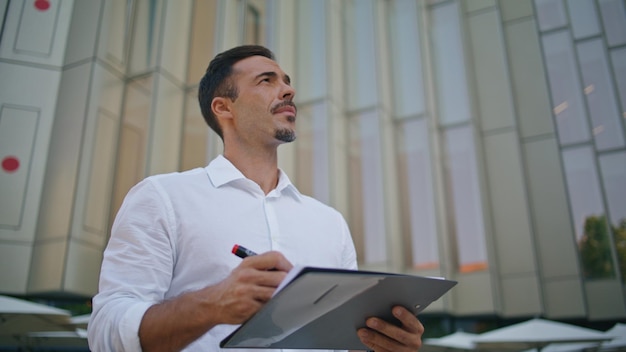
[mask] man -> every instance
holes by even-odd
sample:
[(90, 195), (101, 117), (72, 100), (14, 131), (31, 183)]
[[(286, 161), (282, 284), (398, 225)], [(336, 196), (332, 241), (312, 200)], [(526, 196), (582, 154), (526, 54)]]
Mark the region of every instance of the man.
[[(202, 112), (208, 124), (223, 140), (224, 152), (206, 167), (183, 172), (149, 177), (134, 187), (127, 196), (115, 220), (102, 265), (99, 293), (92, 299), (94, 308), (89, 326), (89, 342), (92, 351), (218, 351), (220, 341), (264, 305), (294, 263), (305, 265), (356, 269), (356, 255), (346, 222), (337, 211), (309, 197), (300, 194), (277, 165), (277, 146), (295, 139), (296, 108), (293, 102), (295, 91), (270, 51), (260, 46), (240, 46), (218, 55), (210, 64), (200, 84), (199, 99)], [(392, 312), (402, 323), (401, 328), (373, 317), (367, 320), (367, 327), (356, 331), (364, 344), (376, 351), (416, 351), (420, 346), (423, 327), (415, 316), (402, 307), (395, 307)], [(241, 260), (229, 252), (236, 243), (262, 254)]]

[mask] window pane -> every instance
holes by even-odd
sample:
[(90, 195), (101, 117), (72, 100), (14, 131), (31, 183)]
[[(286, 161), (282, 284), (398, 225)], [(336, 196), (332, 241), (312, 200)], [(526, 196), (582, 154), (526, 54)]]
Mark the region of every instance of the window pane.
[(197, 90), (195, 89), (185, 94), (185, 114), (183, 122), (183, 134), (181, 152), (181, 170), (186, 170), (197, 167), (204, 167), (208, 162), (208, 155), (209, 141), (215, 138), (219, 138), (216, 133), (211, 130), (206, 123), (200, 111), (197, 95)]
[(564, 150), (562, 154), (566, 176), (567, 185), (575, 228), (576, 240), (579, 249), (584, 278), (609, 278), (614, 276), (614, 272), (609, 239), (608, 227), (599, 186), (599, 180), (591, 147), (586, 146)]
[(590, 136), (585, 110), (582, 101), (578, 72), (571, 41), (568, 31), (560, 31), (555, 33), (544, 35), (542, 39), (553, 105), (553, 112), (558, 131), (559, 139), (562, 145), (589, 140)]
[(573, 36), (578, 39), (595, 35), (600, 33), (600, 27), (595, 6), (593, 1), (567, 0), (567, 5), (571, 19)]
[(162, 0), (156, 1), (140, 0), (136, 2), (136, 11), (134, 19), (134, 26), (129, 73), (132, 75), (145, 72), (153, 68), (156, 64), (158, 47), (160, 42), (159, 37), (161, 22)]
[(327, 107), (325, 101), (312, 104), (298, 106), (298, 135), (296, 145), (297, 152), (296, 165), (296, 180), (298, 189), (303, 193), (311, 196), (327, 204), (329, 203), (329, 152)]
[(326, 93), (326, 44), (325, 1), (309, 1), (299, 1), (295, 3), (297, 8), (296, 19), (298, 24), (297, 39), (296, 81), (297, 97), (299, 101), (309, 101), (315, 99), (323, 98)]
[(366, 264), (384, 264), (387, 258), (386, 251), (384, 215), (384, 200), (382, 187), (383, 183), (381, 159), (381, 148), (378, 121), (376, 112), (371, 110), (352, 117), (350, 123), (350, 149), (349, 153), (350, 165), (350, 190), (351, 226), (357, 248), (357, 252), (362, 262)]
[(541, 32), (565, 26), (567, 25), (567, 18), (562, 0), (535, 0), (535, 3), (537, 11), (537, 18)]
[(613, 231), (614, 241), (622, 277), (622, 281), (626, 282), (626, 186), (626, 152), (604, 155), (599, 158), (604, 187), (604, 191), (606, 195), (609, 211), (608, 211)]
[(623, 0), (600, 0), (599, 3), (602, 16), (605, 33), (607, 40), (607, 42), (610, 47), (619, 45), (626, 44), (626, 7)]
[(436, 82), (440, 123), (445, 125), (470, 120), (470, 112), (465, 69), (465, 63), (461, 38), (460, 21), (457, 2), (452, 2), (432, 9), (433, 61)]
[(425, 109), (424, 105), (421, 55), (420, 50), (420, 38), (418, 26), (418, 15), (417, 2), (413, 0), (399, 0), (390, 3), (391, 7), (390, 31), (391, 49), (394, 54), (390, 56), (392, 64), (394, 91), (393, 97), (394, 101), (394, 114), (398, 117), (403, 117), (422, 114)]
[(434, 193), (433, 194), (434, 185), (431, 164), (431, 155), (428, 134), (428, 124), (426, 119), (403, 121), (398, 127), (397, 133), (398, 139), (398, 154), (400, 198), (401, 202), (401, 219), (405, 242), (411, 245), (406, 247), (406, 257), (410, 260), (409, 265), (417, 269), (435, 269), (439, 267), (439, 261), (437, 235)]
[(577, 45), (577, 49), (584, 85), (584, 91), (588, 104), (592, 125), (592, 130), (597, 148), (602, 150), (624, 146), (624, 138), (621, 119), (614, 93), (604, 47), (601, 39), (583, 42)]
[(458, 251), (459, 271), (468, 272), (487, 269), (487, 258), (482, 206), (480, 193), (475, 145), (471, 125), (455, 128), (450, 128), (443, 132), (447, 149), (446, 154), (448, 177), (448, 190), (451, 194), (451, 199), (454, 219), (453, 219)]
[(375, 22), (373, 11), (374, 4), (372, 0), (363, 0), (355, 1), (345, 1), (347, 7), (346, 11), (345, 32), (346, 37), (345, 46), (346, 47), (345, 56), (347, 60), (346, 65), (348, 88), (348, 104), (349, 110), (361, 109), (374, 106), (378, 100), (377, 95), (377, 87), (375, 57), (376, 57), (375, 42), (375, 32), (374, 28)]
[(612, 51), (611, 56), (613, 66), (614, 76), (616, 80), (617, 85), (619, 98), (621, 105), (621, 115), (623, 119), (626, 119), (626, 47), (621, 49)]

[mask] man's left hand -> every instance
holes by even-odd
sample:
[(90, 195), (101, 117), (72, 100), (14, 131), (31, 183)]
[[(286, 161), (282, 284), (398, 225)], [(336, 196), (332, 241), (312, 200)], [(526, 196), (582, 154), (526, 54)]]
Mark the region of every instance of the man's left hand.
[(400, 327), (375, 317), (368, 318), (366, 322), (367, 328), (360, 328), (357, 333), (360, 339), (368, 348), (376, 352), (415, 352), (422, 346), (422, 335), (424, 331), (424, 327), (417, 318), (408, 310), (401, 306), (397, 306), (392, 309), (392, 313), (401, 323)]

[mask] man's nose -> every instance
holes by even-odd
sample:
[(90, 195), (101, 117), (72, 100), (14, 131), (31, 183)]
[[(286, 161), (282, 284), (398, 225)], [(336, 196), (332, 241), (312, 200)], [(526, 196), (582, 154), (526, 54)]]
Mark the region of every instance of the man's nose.
[(281, 96), (283, 100), (292, 100), (295, 96), (296, 91), (295, 90), (292, 86), (286, 83), (283, 84), (282, 96)]

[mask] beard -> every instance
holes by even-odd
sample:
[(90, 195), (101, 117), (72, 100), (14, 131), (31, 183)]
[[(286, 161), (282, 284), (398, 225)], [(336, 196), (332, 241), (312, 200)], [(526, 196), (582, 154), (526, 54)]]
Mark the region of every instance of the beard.
[(280, 141), (287, 143), (293, 142), (296, 138), (296, 134), (294, 130), (285, 128), (281, 129), (276, 130), (275, 134), (275, 138)]

